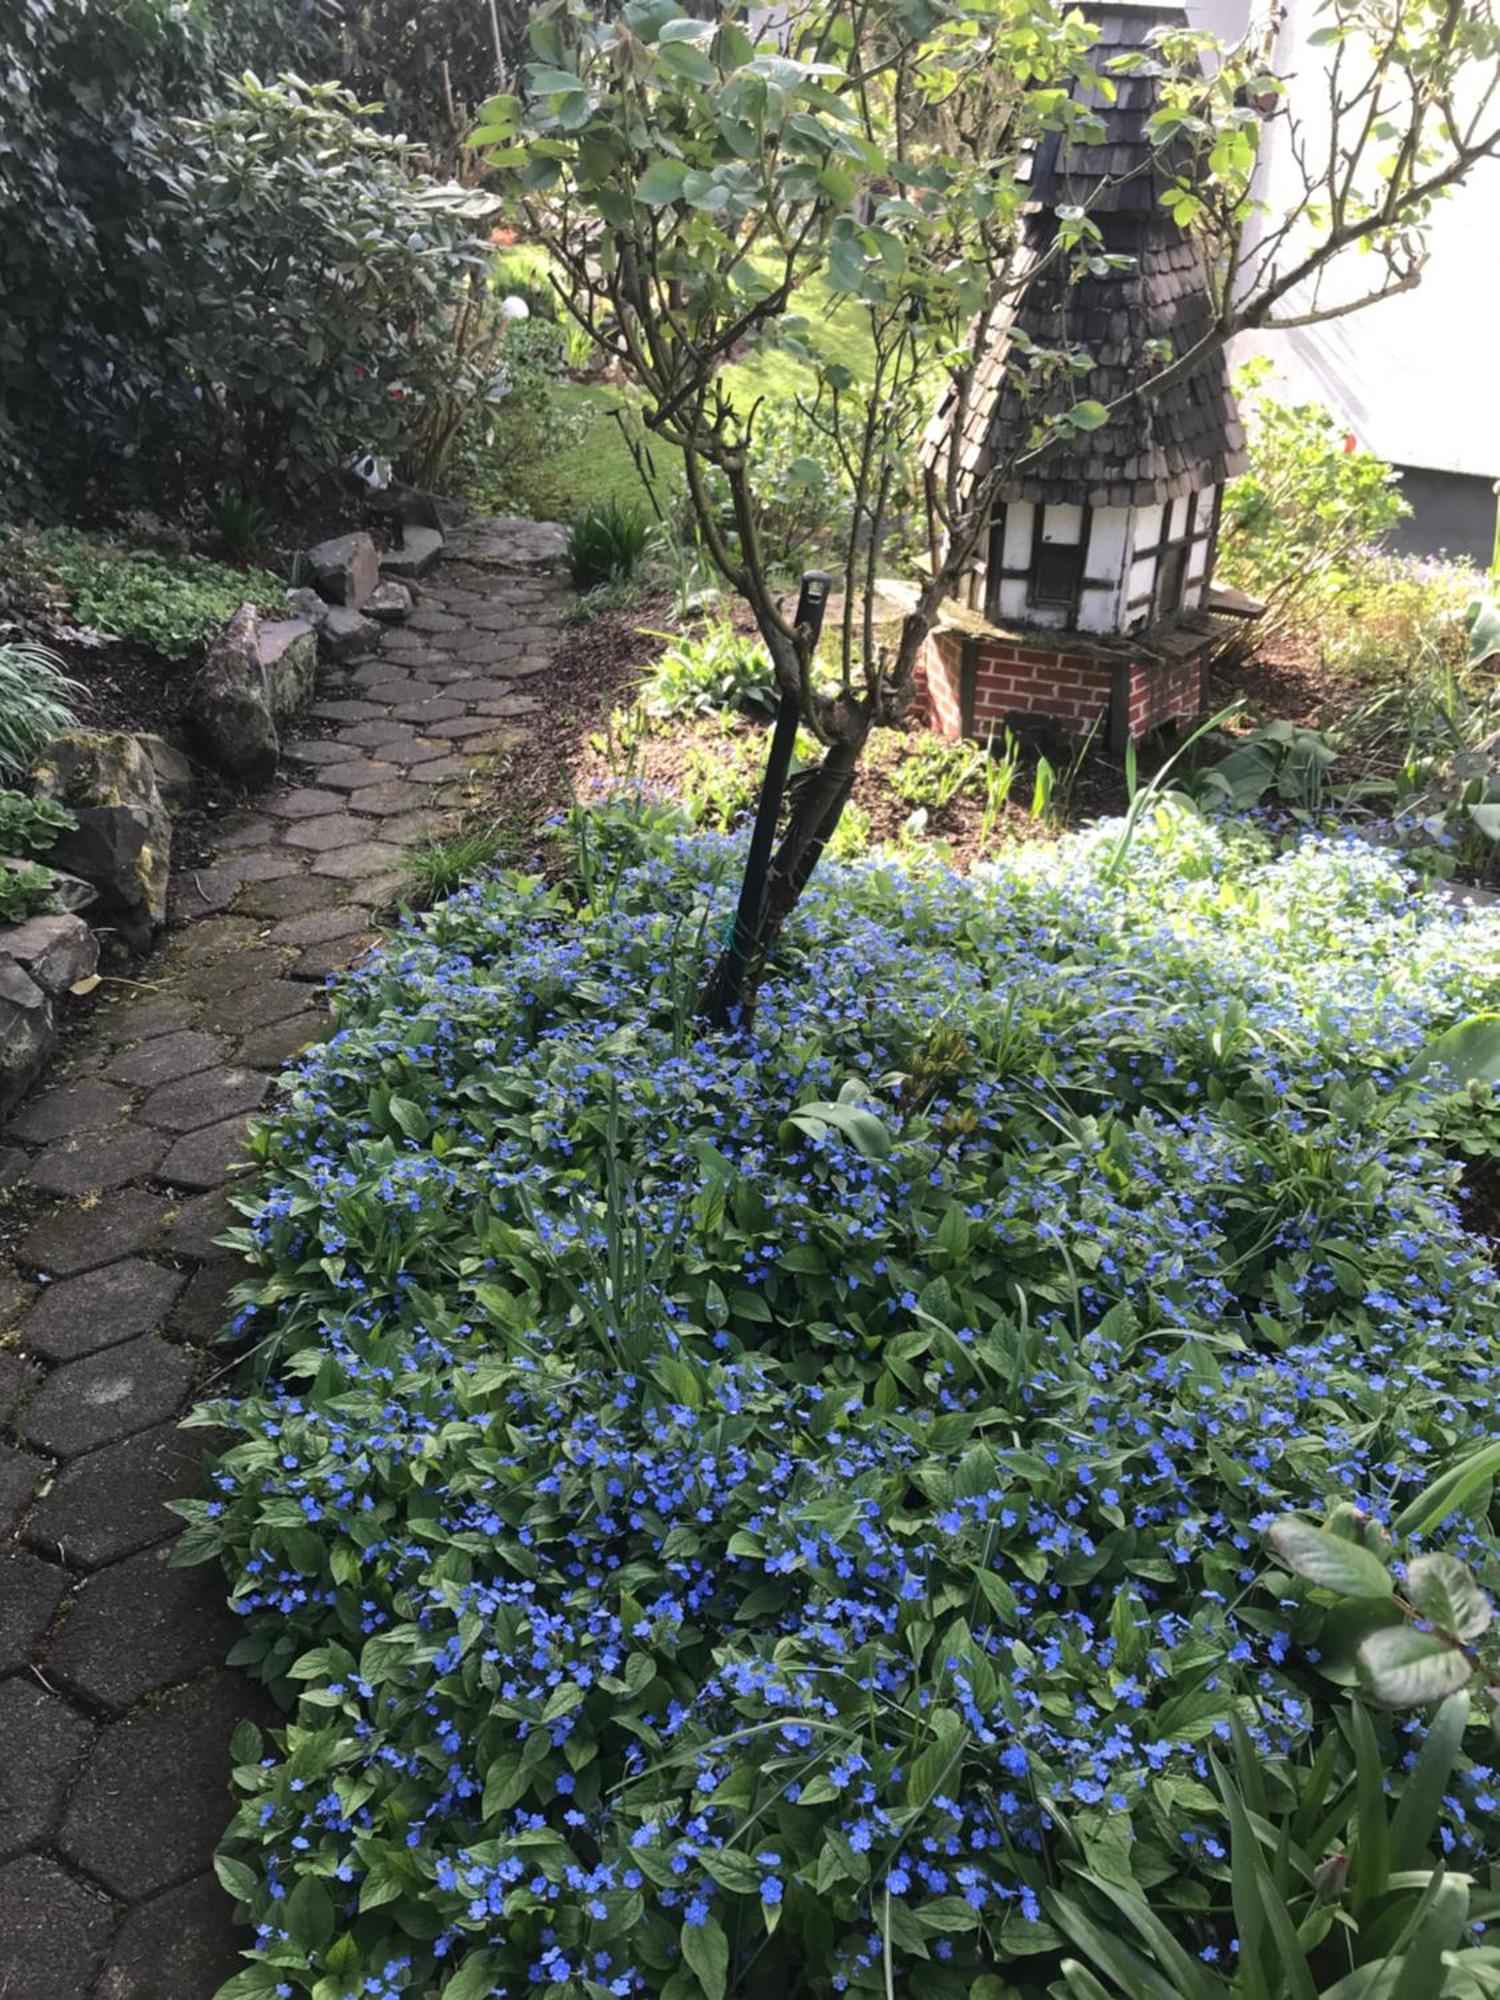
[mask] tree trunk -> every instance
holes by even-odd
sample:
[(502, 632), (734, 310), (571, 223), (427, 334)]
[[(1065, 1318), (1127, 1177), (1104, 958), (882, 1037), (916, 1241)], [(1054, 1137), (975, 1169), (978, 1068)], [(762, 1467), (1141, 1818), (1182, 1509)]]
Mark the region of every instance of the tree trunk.
[(713, 1030), (750, 1024), (764, 971), (786, 921), (800, 897), (837, 826), (851, 791), (858, 763), (871, 724), (863, 715), (849, 719), (849, 733), (829, 745), (821, 764), (798, 783), (786, 828), (771, 864), (753, 939), (742, 953), (728, 947), (722, 952), (699, 997), (697, 1017)]

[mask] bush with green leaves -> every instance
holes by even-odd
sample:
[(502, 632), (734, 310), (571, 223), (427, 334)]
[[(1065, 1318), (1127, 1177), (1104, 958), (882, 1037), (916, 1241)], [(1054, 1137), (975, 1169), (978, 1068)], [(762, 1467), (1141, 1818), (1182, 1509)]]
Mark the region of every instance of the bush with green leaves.
[(1325, 405), (1288, 403), (1271, 389), (1271, 364), (1259, 358), (1240, 369), (1236, 384), (1246, 413), (1251, 466), (1225, 489), (1218, 561), (1224, 577), (1268, 605), (1263, 632), (1286, 628), (1327, 612), (1359, 595), (1362, 565), (1410, 509), (1401, 494), (1397, 472), (1354, 438)]
[(38, 539), (40, 570), (63, 588), (74, 616), (82, 624), (115, 639), (150, 649), (170, 661), (184, 660), (208, 644), (245, 601), (267, 611), (285, 605), (285, 586), (266, 570), (236, 568), (201, 557), (133, 551), (60, 530)]
[(67, 807), (50, 798), (30, 796), (20, 791), (0, 789), (0, 854), (11, 856), (27, 853), (41, 853), (53, 846), (60, 835), (77, 829), (77, 818)]
[(23, 776), (49, 741), (76, 726), (78, 718), (72, 703), (85, 693), (81, 685), (67, 676), (62, 660), (47, 648), (15, 642), (0, 644), (0, 779)]
[(266, 85), (247, 75), (229, 84), (227, 99), (201, 116), (171, 119), (150, 135), (143, 150), (154, 179), (150, 224), (133, 239), (140, 266), (172, 308), (162, 319), (162, 346), (181, 409), (172, 421), (184, 469), (253, 490), (305, 486), (335, 475), (348, 454), (373, 452), (397, 462), (434, 398), (450, 392), (465, 357), (455, 355), (453, 332), (469, 274), (483, 270), (487, 247), (474, 228), (488, 198), (428, 178), (411, 146), (378, 131), (369, 108), (333, 84), (307, 84), (289, 76)]
[[(680, 811), (629, 804), (577, 816), (552, 877), (497, 875), (420, 919), (342, 987), (333, 1038), (309, 1052), (255, 1143), (265, 1179), (239, 1197), (259, 1274), (242, 1323), (254, 1346), (243, 1380), (201, 1413), (232, 1437), (180, 1545), (183, 1559), (223, 1561), (243, 1630), (235, 1656), (297, 1707), (281, 1730), (236, 1736), (237, 1811), (219, 1873), (255, 1926), (233, 1997), (378, 1989), (424, 2000), (529, 1992), (540, 2000), (766, 2000), (793, 1992), (969, 2000), (1395, 1995), (1407, 1922), (1427, 1894), (1484, 1922), (1500, 1812), (1484, 1715), (1350, 1706), (1358, 1668), (1267, 1563), (1265, 1530), (1346, 1500), (1391, 1531), (1402, 1563), (1443, 1554), (1497, 1585), (1491, 1482), (1459, 1474), (1500, 1425), (1500, 1284), (1423, 1121), (1464, 1063), (1446, 1031), (1500, 999), (1500, 918), (1420, 893), (1392, 853), (1308, 832), (1286, 846), (1161, 796), (1133, 822), (1018, 851), (966, 881), (937, 868), (823, 868), (796, 910), (749, 1033), (703, 1031), (693, 1001), (737, 891), (743, 843), (687, 833)], [(1422, 1994), (1485, 1991), (1447, 1962)]]
[(757, 632), (744, 631), (726, 622), (717, 622), (673, 640), (656, 659), (642, 685), (640, 699), (646, 713), (656, 719), (730, 711), (748, 711), (774, 716), (778, 702), (777, 680), (764, 644)]
[(587, 507), (571, 525), (566, 552), (567, 567), (575, 587), (584, 593), (602, 586), (628, 581), (638, 573), (651, 541), (650, 521), (644, 510), (613, 497)]

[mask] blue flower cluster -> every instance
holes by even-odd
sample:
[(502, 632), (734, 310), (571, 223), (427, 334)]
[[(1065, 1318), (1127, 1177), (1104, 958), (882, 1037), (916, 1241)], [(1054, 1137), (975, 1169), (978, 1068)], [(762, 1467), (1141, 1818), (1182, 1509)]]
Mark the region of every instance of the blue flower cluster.
[[(184, 1540), (187, 1555), (226, 1561), (250, 1662), (297, 1708), (272, 1745), (245, 1742), (223, 1875), (256, 1923), (249, 1993), (561, 1996), (906, 1993), (928, 2000), (1046, 1993), (1064, 1949), (1046, 1902), (1063, 1861), (1142, 1886), (1209, 1960), (1231, 1960), (1225, 1825), (1211, 1760), (1240, 1728), (1267, 1769), (1293, 1765), (1331, 1730), (1348, 1686), (1298, 1607), (1263, 1590), (1259, 1532), (1277, 1512), (1352, 1498), (1386, 1519), (1446, 1460), (1497, 1430), (1499, 1290), (1405, 1070), (1432, 1033), (1500, 993), (1500, 923), (1414, 896), (1394, 860), (1349, 840), (1310, 837), (1279, 853), (1260, 835), (1163, 811), (1121, 865), (1109, 827), (974, 876), (826, 868), (800, 907), (750, 1033), (703, 1035), (692, 1002), (733, 894), (739, 849), (606, 808), (567, 880), (497, 879), (432, 912), (342, 989), (337, 1033), (308, 1056), (261, 1143), (267, 1172), (243, 1236), (266, 1275), (250, 1311), (264, 1377), (203, 1413), (234, 1434)], [(1447, 1852), (1471, 1862), (1496, 1845), (1495, 1776), (1466, 1766), (1441, 1819)], [(1454, 1521), (1444, 1543), (1492, 1574), (1489, 1533)], [(1417, 1722), (1387, 1731), (1395, 1784), (1421, 1743)]]

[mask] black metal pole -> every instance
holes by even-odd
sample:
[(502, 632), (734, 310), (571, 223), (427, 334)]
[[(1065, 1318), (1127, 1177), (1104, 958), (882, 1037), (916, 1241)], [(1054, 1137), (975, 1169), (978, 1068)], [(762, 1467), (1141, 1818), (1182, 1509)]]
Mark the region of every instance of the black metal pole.
[[(795, 696), (783, 690), (780, 697), (736, 914), (726, 950), (731, 963), (732, 1004), (741, 996), (743, 968), (748, 964), (756, 943), (765, 895), (766, 880), (800, 717), (800, 704)], [(806, 571), (802, 578), (794, 624), (810, 633), (810, 648), (816, 648), (830, 591), (830, 575), (820, 571)]]

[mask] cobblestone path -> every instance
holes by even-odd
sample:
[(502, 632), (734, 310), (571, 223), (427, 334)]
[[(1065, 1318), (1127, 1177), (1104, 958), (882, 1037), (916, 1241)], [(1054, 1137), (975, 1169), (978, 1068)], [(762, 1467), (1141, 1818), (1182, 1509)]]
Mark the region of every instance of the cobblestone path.
[(479, 758), (513, 744), (534, 712), (564, 589), (549, 569), (561, 532), (544, 524), (490, 522), (456, 531), (409, 622), (384, 634), (374, 655), (325, 671), (311, 716), (330, 733), (295, 741), (279, 788), (224, 822), (212, 865), (174, 882), (177, 925), (149, 982), (98, 1008), (48, 1084), (21, 1109), (4, 1136), (3, 1174), (49, 1196), (0, 1293), (0, 2000), (206, 2000), (237, 1963), (229, 1903), (211, 1872), (212, 1851), (229, 1817), (227, 1738), (241, 1716), (265, 1720), (263, 1695), (223, 1661), (236, 1636), (217, 1569), (168, 1566), (175, 1521), (164, 1503), (197, 1490), (205, 1437), (174, 1422), (225, 1353), (208, 1350), (241, 1269), (213, 1241), (235, 1219), (225, 1197), (250, 1115), (271, 1098), (277, 1069), (319, 1031), (321, 983), (373, 942), (373, 915), (400, 885), (402, 849), (443, 826)]

